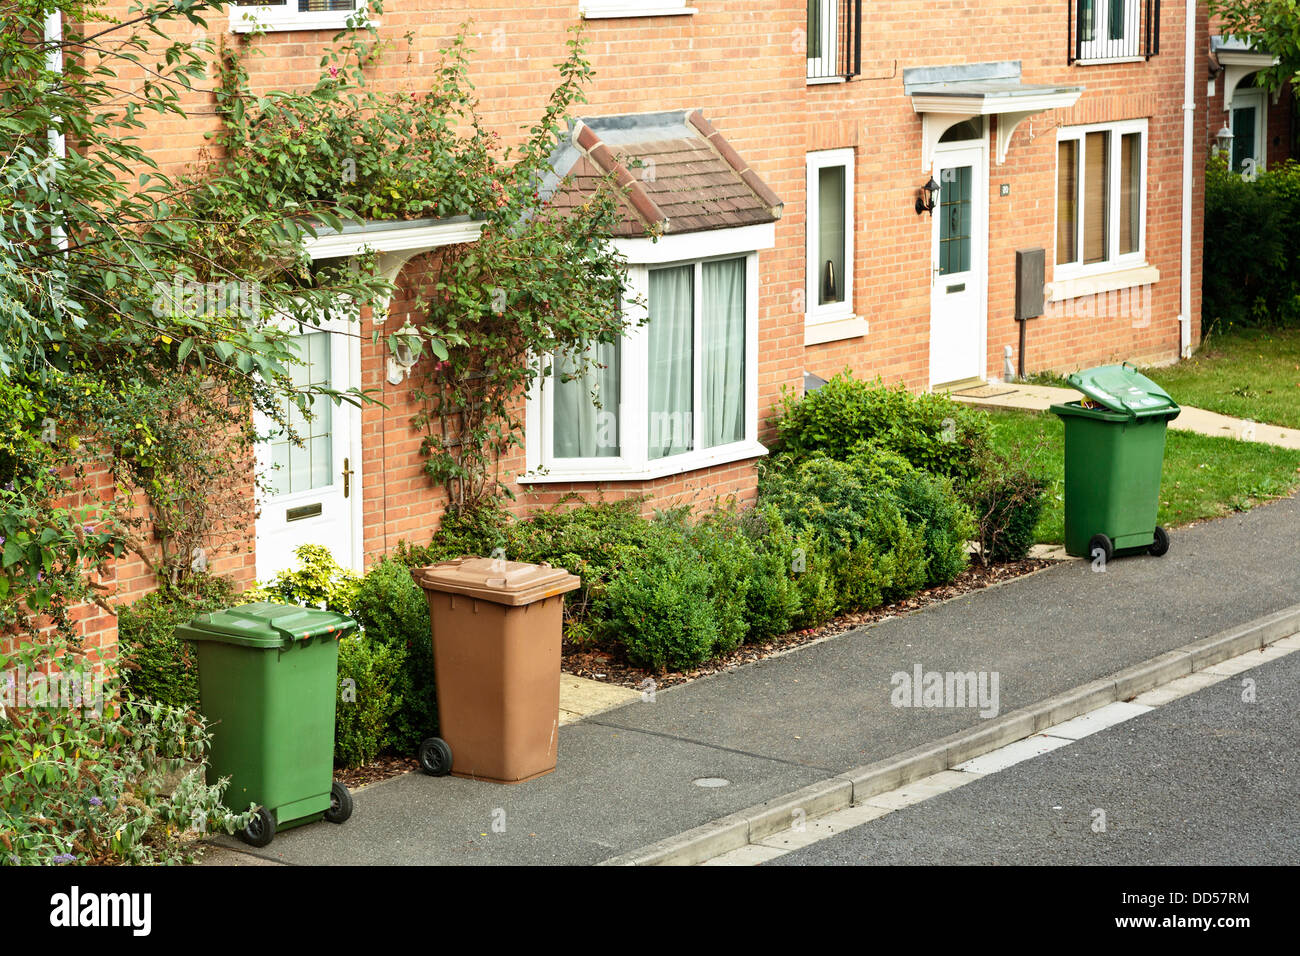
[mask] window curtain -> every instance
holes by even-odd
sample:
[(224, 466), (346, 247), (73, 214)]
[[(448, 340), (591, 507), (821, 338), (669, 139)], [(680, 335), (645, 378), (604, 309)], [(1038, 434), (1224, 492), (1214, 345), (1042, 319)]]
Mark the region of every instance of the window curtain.
[(615, 343), (596, 343), (585, 352), (586, 359), (571, 352), (556, 353), (553, 359), (552, 384), (554, 390), (553, 413), (553, 457), (558, 458), (595, 458), (618, 457), (621, 452), (618, 423), (620, 391), (619, 348)]
[(1141, 134), (1131, 133), (1121, 137), (1120, 209), (1120, 254), (1137, 253), (1140, 243), (1140, 223), (1142, 190), (1141, 175)]
[(1078, 262), (1077, 236), (1078, 184), (1077, 178), (1078, 160), (1078, 140), (1061, 140), (1058, 145), (1057, 226), (1057, 241), (1056, 260), (1057, 264)]
[(1083, 261), (1088, 264), (1106, 261), (1111, 258), (1109, 248), (1110, 174), (1110, 134), (1107, 130), (1085, 133), (1084, 158), (1085, 206), (1084, 210)]
[(648, 458), (656, 459), (688, 451), (693, 447), (693, 425), (692, 421), (694, 342), (693, 336), (694, 266), (686, 266), (652, 270), (649, 275), (648, 338), (649, 342), (648, 383)]
[(704, 417), (703, 428), (704, 447), (712, 447), (744, 440), (745, 370), (746, 259), (738, 258), (705, 263), (702, 268), (702, 290)]
[(818, 176), (818, 305), (844, 302), (845, 297), (845, 230), (846, 168), (842, 166), (820, 168)]

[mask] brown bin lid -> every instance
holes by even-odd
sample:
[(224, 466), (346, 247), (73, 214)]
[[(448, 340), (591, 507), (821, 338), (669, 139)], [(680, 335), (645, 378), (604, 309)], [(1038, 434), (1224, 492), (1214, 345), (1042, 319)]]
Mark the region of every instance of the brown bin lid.
[(508, 606), (521, 606), (574, 590), (581, 586), (581, 579), (562, 569), (547, 565), (472, 557), (464, 557), (413, 570), (414, 579), (426, 590), (465, 595)]

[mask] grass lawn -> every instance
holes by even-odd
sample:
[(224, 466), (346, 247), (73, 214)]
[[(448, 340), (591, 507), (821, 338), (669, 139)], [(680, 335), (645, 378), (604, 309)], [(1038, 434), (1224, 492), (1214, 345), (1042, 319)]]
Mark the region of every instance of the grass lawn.
[[(1167, 438), (1158, 523), (1171, 528), (1199, 519), (1215, 517), (1237, 510), (1246, 510), (1262, 500), (1285, 495), (1300, 482), (1300, 451), (1261, 444), (1170, 430)], [(1048, 503), (1036, 531), (1041, 543), (1063, 543), (1064, 528), (1063, 495), (1064, 475), (1063, 427), (1060, 419), (1050, 413), (991, 410), (995, 445), (1007, 452), (1020, 451), (1040, 471), (1051, 478)]]
[(1164, 368), (1144, 369), (1144, 373), (1163, 387), (1180, 403), (1258, 422), (1300, 429), (1300, 329), (1276, 330), (1241, 329), (1210, 338), (1191, 359)]

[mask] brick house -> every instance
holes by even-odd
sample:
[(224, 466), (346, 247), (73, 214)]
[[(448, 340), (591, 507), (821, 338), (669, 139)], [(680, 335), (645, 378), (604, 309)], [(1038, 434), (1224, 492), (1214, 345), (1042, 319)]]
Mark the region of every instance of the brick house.
[[(961, 387), (1003, 377), (1006, 362), (1032, 370), (1073, 368), (1112, 360), (1173, 361), (1199, 340), (1203, 139), (1188, 153), (1186, 50), (1196, 59), (1191, 105), (1205, 117), (1209, 37), (1203, 7), (1188, 43), (1185, 3), (1154, 0), (1069, 0), (1026, 4), (986, 0), (761, 0), (746, 4), (680, 0), (545, 0), (526, 9), (493, 0), (386, 0), (379, 31), (394, 39), (413, 34), (412, 56), (388, 58), (375, 68), (374, 83), (418, 88), (461, 22), (472, 18), (475, 81), (485, 120), (508, 139), (539, 114), (569, 27), (583, 18), (596, 77), (556, 164), (580, 192), (585, 175), (614, 171), (629, 185), (622, 243), (651, 320), (603, 359), (597, 390), (618, 400), (583, 408), (584, 388), (528, 395), (526, 447), (506, 465), (523, 513), (570, 493), (648, 496), (648, 507), (753, 495), (771, 407), (783, 392), (846, 369), (916, 388)], [(263, 465), (279, 464), (285, 477), (272, 497), (249, 505), (240, 546), (212, 557), (211, 568), (247, 584), (284, 566), (297, 543), (327, 543), (342, 563), (360, 569), (405, 540), (427, 540), (446, 503), (423, 473), (408, 377), (368, 335), (345, 339), (326, 332), (313, 341), (311, 375), (375, 390), (385, 405), (335, 411), (314, 463), (289, 446), (265, 448)], [(255, 91), (314, 83), (322, 51), (357, 0), (282, 0), (274, 5), (233, 7), (209, 26), (267, 54), (247, 62)], [(466, 221), (373, 224), (316, 240), (313, 256), (334, 258), (373, 248), (399, 288), (389, 305), (361, 322), (392, 333), (411, 315), (413, 278), (440, 245), (474, 239), (476, 224)], [(215, 122), (211, 101), (194, 99), (189, 120), (161, 122), (141, 144), (173, 170), (193, 162)], [(130, 599), (153, 585), (145, 566), (131, 559), (117, 568), (118, 599)], [(1023, 354), (1016, 289), (1028, 289)], [(652, 222), (664, 229), (658, 243), (642, 236)], [(267, 32), (247, 32), (253, 17)]]

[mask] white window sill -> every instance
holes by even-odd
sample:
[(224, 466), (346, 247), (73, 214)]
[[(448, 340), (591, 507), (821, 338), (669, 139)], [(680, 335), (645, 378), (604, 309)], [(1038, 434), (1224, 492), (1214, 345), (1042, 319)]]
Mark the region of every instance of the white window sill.
[[(282, 9), (262, 7), (245, 7), (229, 6), (229, 29), (231, 33), (276, 32), (326, 30), (343, 30), (351, 17), (355, 17), (358, 11), (326, 11), (311, 13), (286, 12)], [(380, 20), (370, 20), (371, 25), (377, 27), (381, 25)]]
[(521, 485), (590, 482), (641, 481), (660, 478), (738, 461), (766, 456), (769, 450), (758, 442), (740, 442), (735, 444), (696, 453), (692, 453), (652, 462), (646, 468), (635, 471), (609, 472), (596, 471), (531, 473), (517, 477), (516, 482)]
[(1127, 56), (1125, 57), (1109, 57), (1081, 58), (1074, 61), (1074, 65), (1081, 66), (1092, 66), (1142, 62), (1146, 62), (1146, 57), (1142, 56)]
[(676, 6), (656, 5), (649, 3), (643, 6), (630, 6), (626, 8), (606, 8), (598, 7), (590, 8), (584, 5), (580, 8), (582, 19), (602, 19), (648, 17), (692, 15), (698, 12), (697, 8)]
[(1069, 276), (1054, 280), (1049, 287), (1049, 299), (1054, 302), (1129, 288), (1154, 284), (1160, 280), (1160, 274), (1157, 268), (1148, 264), (1078, 276)]
[(806, 317), (805, 326), (805, 346), (820, 344), (865, 336), (869, 333), (869, 321), (853, 314), (846, 317), (830, 320), (818, 320)]
[(842, 76), (833, 76), (829, 77), (807, 77), (807, 85), (824, 85), (841, 84), (847, 82), (846, 78)]

